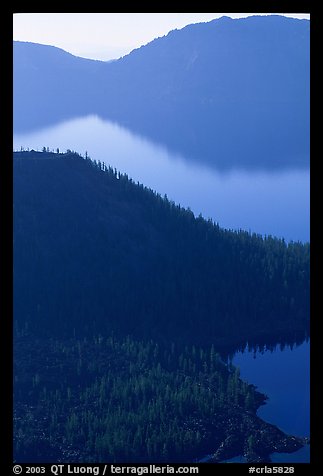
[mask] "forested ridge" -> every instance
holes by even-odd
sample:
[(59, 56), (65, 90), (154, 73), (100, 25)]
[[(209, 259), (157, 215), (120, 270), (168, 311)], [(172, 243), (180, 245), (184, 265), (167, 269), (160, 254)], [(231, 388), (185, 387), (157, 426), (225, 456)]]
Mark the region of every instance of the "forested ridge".
[(287, 435), (256, 416), (256, 409), (267, 400), (255, 387), (242, 381), (237, 369), (223, 361), (219, 354), (236, 346), (273, 340), (288, 341), (289, 336), (307, 336), (309, 320), (309, 244), (290, 243), (241, 231), (237, 232), (222, 229), (215, 223), (194, 214), (103, 163), (95, 162), (72, 151), (52, 153), (45, 151), (14, 152), (14, 460), (18, 462), (188, 462), (211, 453), (214, 463), (241, 454), (249, 461), (269, 461), (271, 452), (293, 452), (305, 444), (302, 439)]
[(236, 343), (248, 340), (257, 335), (282, 337), (297, 331), (307, 331), (309, 320), (309, 243), (286, 243), (282, 240), (241, 231), (236, 232), (222, 229), (212, 221), (197, 217), (189, 210), (185, 209), (102, 163), (96, 163), (73, 152), (59, 154), (32, 152), (14, 152), (14, 301), (15, 324), (20, 329), (27, 327), (40, 335), (79, 336), (113, 331), (120, 335), (130, 334), (137, 338), (149, 337), (166, 342), (221, 344), (226, 339)]

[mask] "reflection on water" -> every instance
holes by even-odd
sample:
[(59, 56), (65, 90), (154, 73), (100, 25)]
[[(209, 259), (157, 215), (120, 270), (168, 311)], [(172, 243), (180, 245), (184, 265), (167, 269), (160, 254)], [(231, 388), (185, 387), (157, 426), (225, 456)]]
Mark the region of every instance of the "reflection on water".
[[(240, 368), (240, 374), (242, 379), (255, 385), (259, 391), (267, 395), (268, 399), (267, 403), (259, 408), (257, 414), (264, 420), (275, 425), (288, 434), (303, 437), (310, 437), (310, 344), (308, 340), (297, 346), (283, 347), (277, 345), (274, 350), (258, 352), (237, 352), (234, 356), (232, 361), (234, 365)], [(273, 453), (270, 460), (276, 463), (305, 463), (310, 462), (310, 445), (306, 445), (294, 453)], [(241, 454), (225, 461), (229, 463), (247, 463), (245, 459)]]
[(295, 169), (267, 172), (238, 169), (225, 172), (187, 161), (183, 157), (171, 153), (164, 148), (133, 134), (114, 123), (102, 120), (95, 116), (87, 116), (28, 134), (15, 134), (14, 139), (14, 148), (19, 150), (21, 147), (41, 150), (43, 146), (64, 151), (69, 148), (85, 155), (86, 150), (93, 159), (100, 160), (126, 173), (136, 181), (141, 182), (185, 207), (190, 207), (197, 216), (200, 212), (205, 218), (211, 218), (225, 228), (249, 230), (258, 233), (283, 237), (287, 240), (302, 241), (309, 241), (309, 171), (305, 169)]
[[(267, 351), (262, 353), (244, 352), (237, 352), (233, 359), (233, 365), (240, 367), (241, 378), (255, 385), (260, 392), (265, 393), (268, 397), (267, 403), (259, 408), (258, 415), (264, 420), (276, 425), (285, 433), (303, 437), (309, 437), (310, 431), (310, 342), (305, 342), (295, 348), (285, 347), (282, 351), (278, 345), (273, 352)], [(276, 453), (272, 457), (273, 461), (288, 462), (309, 461), (309, 445), (294, 453), (295, 456)]]
[(285, 347), (282, 351), (278, 345), (273, 352), (267, 351), (262, 353), (244, 352), (240, 352), (236, 353), (233, 359), (233, 364), (240, 367), (242, 378), (257, 386), (260, 391), (265, 393), (269, 398), (268, 403), (259, 409), (258, 414), (263, 419), (279, 426), (283, 431), (300, 436), (309, 436), (309, 370), (310, 346), (309, 342), (305, 342), (295, 348)]
[[(164, 148), (133, 134), (126, 129), (114, 123), (102, 120), (95, 116), (87, 116), (28, 134), (14, 134), (14, 149), (31, 148), (41, 150), (44, 146), (54, 150), (58, 148), (62, 151), (71, 149), (83, 154), (87, 153), (94, 159), (103, 161), (162, 194), (167, 194), (170, 199), (186, 207), (190, 207), (197, 216), (200, 212), (206, 218), (211, 218), (225, 228), (250, 230), (257, 233), (274, 235), (290, 240), (309, 241), (309, 169), (287, 169), (270, 171), (235, 169), (224, 172), (188, 161), (182, 156), (174, 154)], [(268, 395), (269, 399), (268, 403), (259, 409), (258, 414), (265, 420), (275, 424), (287, 433), (302, 436), (309, 436), (309, 343), (304, 343), (292, 350), (288, 349), (262, 352), (255, 355), (249, 352), (236, 352), (232, 362), (241, 368), (241, 377), (256, 385), (260, 391)], [(292, 455), (273, 454), (273, 461), (284, 462), (309, 461), (309, 446)]]

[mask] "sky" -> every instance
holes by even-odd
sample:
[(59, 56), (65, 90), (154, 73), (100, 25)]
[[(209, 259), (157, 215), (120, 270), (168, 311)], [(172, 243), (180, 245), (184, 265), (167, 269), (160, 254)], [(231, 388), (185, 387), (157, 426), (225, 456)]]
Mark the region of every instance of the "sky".
[[(170, 30), (179, 29), (191, 23), (205, 22), (225, 15), (234, 18), (238, 18), (259, 14), (255, 13), (15, 13), (13, 17), (13, 40), (34, 42), (59, 47), (77, 56), (105, 61), (118, 58), (158, 37), (166, 35)], [(289, 17), (311, 19), (309, 14), (282, 14)]]

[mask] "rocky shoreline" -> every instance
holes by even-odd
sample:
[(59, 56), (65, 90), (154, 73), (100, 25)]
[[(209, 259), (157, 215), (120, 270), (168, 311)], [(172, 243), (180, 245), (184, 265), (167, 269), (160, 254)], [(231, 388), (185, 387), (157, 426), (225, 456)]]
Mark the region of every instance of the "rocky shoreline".
[(196, 462), (215, 463), (223, 463), (235, 457), (242, 457), (244, 462), (249, 463), (260, 463), (271, 462), (271, 453), (294, 453), (310, 442), (308, 438), (299, 437), (286, 434), (276, 426), (264, 421), (251, 411), (241, 415), (237, 412), (234, 416), (230, 417), (226, 426), (225, 437), (214, 451), (201, 459), (197, 459)]
[[(98, 462), (146, 463), (150, 462), (185, 463), (198, 462), (221, 463), (232, 458), (242, 456), (247, 463), (270, 462), (271, 453), (293, 453), (308, 443), (306, 439), (286, 434), (276, 426), (262, 420), (257, 414), (258, 408), (266, 403), (267, 397), (255, 389), (253, 385), (243, 383), (236, 369), (218, 362), (218, 372), (210, 376), (207, 371), (184, 372), (184, 359), (182, 368), (175, 367), (171, 372), (161, 368), (160, 358), (155, 361), (148, 352), (146, 360), (137, 361), (145, 349), (142, 344), (136, 355), (135, 342), (106, 341), (105, 345), (99, 340), (91, 342), (71, 341), (42, 341), (30, 338), (24, 338), (16, 341), (15, 351), (14, 434), (16, 462), (41, 462), (56, 461), (60, 463)], [(180, 413), (180, 408), (174, 413), (168, 404), (164, 413), (161, 405), (155, 429), (165, 426), (174, 417), (182, 416), (177, 426), (178, 432), (192, 437), (179, 448), (171, 432), (168, 439), (167, 454), (158, 448), (153, 455), (147, 453), (145, 435), (152, 413), (145, 413), (140, 421), (143, 436), (143, 440), (132, 454), (126, 453), (127, 448), (132, 448), (134, 439), (127, 443), (123, 437), (119, 445), (125, 445), (124, 453), (115, 455), (110, 451), (95, 453), (96, 446), (92, 443), (102, 429), (110, 428), (107, 422), (110, 397), (108, 381), (114, 382), (119, 374), (123, 376), (120, 388), (122, 392), (128, 381), (138, 372), (137, 379), (128, 390), (128, 394), (117, 394), (118, 399), (112, 402), (113, 416), (122, 410), (121, 402), (135, 401), (136, 394), (132, 387), (139, 381), (149, 385), (150, 394), (144, 395), (151, 409), (164, 394), (165, 385), (159, 385), (157, 394), (152, 394), (151, 382), (156, 388), (157, 382), (151, 373), (158, 363), (158, 383), (162, 378), (168, 385), (168, 397), (174, 406), (179, 397), (181, 405), (186, 405), (186, 410)], [(102, 423), (88, 434), (89, 414), (95, 422), (101, 417)], [(195, 389), (197, 399), (190, 401), (191, 389)], [(126, 419), (131, 412), (126, 406), (123, 414)], [(217, 379), (222, 379), (222, 394)], [(139, 425), (131, 427), (134, 435)], [(125, 426), (125, 437), (128, 433), (128, 426)], [(139, 409), (146, 412), (147, 406)], [(204, 408), (197, 405), (204, 402)]]

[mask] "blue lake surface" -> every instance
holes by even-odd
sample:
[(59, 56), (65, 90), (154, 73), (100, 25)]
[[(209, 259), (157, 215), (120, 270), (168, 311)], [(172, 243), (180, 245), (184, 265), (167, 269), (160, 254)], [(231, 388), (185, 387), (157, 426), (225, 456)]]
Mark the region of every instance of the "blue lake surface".
[(132, 178), (164, 195), (185, 207), (190, 207), (196, 215), (201, 214), (206, 218), (211, 218), (224, 228), (245, 230), (257, 233), (282, 237), (287, 241), (309, 241), (310, 181), (308, 168), (266, 169), (244, 169), (242, 156), (240, 168), (223, 170), (191, 161), (131, 132), (115, 123), (102, 120), (98, 116), (92, 115), (71, 120), (37, 131), (14, 135), (14, 148), (19, 151), (21, 147), (42, 150), (43, 146), (64, 151), (71, 149), (84, 155), (86, 151), (94, 159), (102, 161), (126, 173)]
[[(259, 408), (258, 414), (262, 419), (275, 425), (288, 434), (303, 437), (310, 437), (310, 342), (304, 342), (295, 348), (286, 347), (282, 350), (278, 345), (274, 351), (255, 352), (237, 352), (233, 359), (233, 364), (240, 367), (241, 378), (255, 385), (259, 391), (269, 396), (266, 404)], [(309, 462), (309, 445), (292, 454), (273, 453), (272, 458), (274, 462)]]
[(299, 436), (309, 436), (309, 406), (310, 346), (310, 342), (305, 342), (299, 346), (292, 349), (289, 346), (282, 350), (278, 345), (273, 352), (269, 351), (263, 353), (243, 352), (245, 353), (237, 352), (233, 359), (233, 365), (240, 367), (241, 373), (241, 377), (245, 380), (256, 385), (258, 389), (269, 397), (267, 403), (259, 408), (258, 415), (263, 419), (277, 425), (280, 428), (287, 433)]
[[(261, 169), (253, 170), (244, 168), (242, 159), (240, 168), (223, 170), (190, 161), (186, 158), (131, 132), (115, 123), (102, 120), (98, 116), (92, 115), (63, 122), (54, 126), (31, 132), (14, 135), (14, 150), (29, 149), (41, 150), (44, 146), (50, 149), (64, 151), (71, 149), (83, 154), (87, 153), (94, 159), (102, 161), (126, 173), (132, 178), (164, 195), (185, 207), (190, 207), (196, 216), (201, 213), (205, 218), (211, 218), (225, 228), (246, 230), (262, 234), (281, 237), (288, 241), (309, 241), (310, 183), (308, 168)], [(304, 343), (294, 349), (286, 348), (262, 353), (237, 352), (232, 362), (240, 368), (242, 378), (257, 386), (259, 390), (270, 397), (267, 403), (258, 410), (259, 416), (290, 434), (304, 437), (309, 435), (309, 343)], [(309, 462), (309, 446), (291, 455), (273, 454), (273, 462)]]

